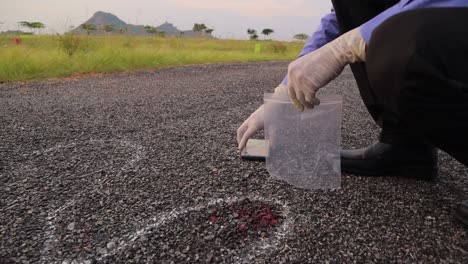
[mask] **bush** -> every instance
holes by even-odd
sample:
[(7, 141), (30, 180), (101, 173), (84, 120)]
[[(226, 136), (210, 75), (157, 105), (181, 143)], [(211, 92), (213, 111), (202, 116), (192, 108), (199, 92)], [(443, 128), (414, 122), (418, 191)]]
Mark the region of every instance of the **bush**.
[(285, 53), (287, 51), (287, 47), (284, 43), (280, 42), (274, 42), (270, 47), (270, 48), (273, 53)]
[(76, 52), (82, 51), (86, 51), (88, 46), (85, 40), (78, 36), (68, 34), (59, 38), (60, 47), (69, 57), (73, 56)]

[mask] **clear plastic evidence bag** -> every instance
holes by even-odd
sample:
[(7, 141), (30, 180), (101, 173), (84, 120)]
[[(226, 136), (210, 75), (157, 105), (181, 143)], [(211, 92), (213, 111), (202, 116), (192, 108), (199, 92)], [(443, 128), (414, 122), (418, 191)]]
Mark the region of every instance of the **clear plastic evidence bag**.
[(278, 96), (271, 94), (264, 94), (265, 110), (265, 142), (267, 148), (266, 165), (270, 175), (274, 178), (283, 180), (299, 188), (312, 189), (339, 189), (341, 185), (340, 151), (341, 137), (342, 102), (341, 95), (326, 95), (319, 97), (321, 104), (313, 109), (307, 109), (301, 113), (294, 108), (288, 96)]

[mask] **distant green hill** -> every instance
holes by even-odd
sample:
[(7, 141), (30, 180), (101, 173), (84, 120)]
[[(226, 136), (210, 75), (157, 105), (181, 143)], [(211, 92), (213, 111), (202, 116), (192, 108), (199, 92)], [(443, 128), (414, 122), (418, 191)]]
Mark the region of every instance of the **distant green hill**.
[[(71, 31), (71, 33), (76, 34), (88, 34), (82, 27), (83, 24), (90, 24), (95, 25), (97, 30), (92, 32), (91, 35), (102, 35), (111, 34), (115, 35), (120, 34), (125, 34), (143, 36), (150, 36), (150, 34), (146, 32), (143, 25), (136, 25), (128, 24), (113, 14), (100, 11), (98, 11), (88, 20), (76, 28)], [(163, 31), (166, 36), (195, 37), (200, 35), (200, 33), (191, 30), (181, 31), (171, 23), (165, 22), (165, 23), (155, 28), (159, 31)], [(113, 25), (114, 31), (110, 33), (104, 32), (104, 25)], [(212, 38), (212, 34), (206, 34), (205, 32), (204, 36), (208, 38)]]

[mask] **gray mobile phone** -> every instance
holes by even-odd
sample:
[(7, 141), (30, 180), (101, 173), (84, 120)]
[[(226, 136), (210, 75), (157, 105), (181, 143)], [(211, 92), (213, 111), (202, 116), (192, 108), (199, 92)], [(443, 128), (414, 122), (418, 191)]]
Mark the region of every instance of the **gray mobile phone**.
[(261, 161), (265, 161), (266, 160), (267, 152), (267, 143), (265, 140), (257, 139), (249, 139), (246, 145), (246, 146), (241, 153), (241, 158), (247, 160)]

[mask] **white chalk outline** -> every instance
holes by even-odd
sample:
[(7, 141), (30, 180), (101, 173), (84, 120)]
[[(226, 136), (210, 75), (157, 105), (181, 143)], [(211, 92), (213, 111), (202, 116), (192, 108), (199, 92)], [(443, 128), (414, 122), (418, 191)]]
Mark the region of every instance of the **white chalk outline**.
[[(238, 263), (247, 263), (251, 261), (247, 256), (256, 256), (261, 254), (265, 254), (269, 249), (273, 252), (277, 250), (280, 244), (289, 233), (292, 220), (289, 216), (290, 212), (289, 206), (285, 203), (276, 199), (268, 199), (258, 196), (234, 197), (220, 198), (207, 201), (206, 203), (192, 207), (174, 209), (168, 212), (163, 212), (152, 218), (147, 226), (121, 238), (118, 242), (116, 247), (110, 250), (105, 254), (96, 258), (95, 261), (101, 261), (126, 249), (134, 244), (136, 240), (146, 235), (150, 234), (162, 226), (167, 224), (181, 216), (189, 212), (200, 211), (209, 207), (223, 203), (231, 204), (248, 199), (252, 201), (256, 201), (276, 204), (282, 207), (281, 213), (283, 217), (281, 223), (269, 238), (261, 238), (257, 241), (253, 242), (243, 256), (239, 256)], [(41, 263), (64, 263), (58, 260), (52, 260), (50, 253), (54, 248), (54, 244), (58, 241), (56, 237), (56, 219), (58, 214), (77, 203), (79, 199), (77, 194), (57, 209), (48, 212), (47, 225), (44, 235), (47, 238), (41, 251)], [(135, 149), (135, 153), (132, 157), (121, 169), (117, 176), (143, 158), (145, 154), (142, 146), (129, 141), (119, 140), (96, 140), (92, 139), (81, 143), (88, 142), (105, 144), (111, 142), (118, 143), (122, 146)], [(45, 150), (41, 152), (36, 152), (36, 154), (42, 154), (62, 148), (77, 146), (80, 143), (71, 143), (66, 145), (59, 144), (56, 146)], [(94, 259), (76, 260), (63, 260), (71, 263), (88, 263)], [(79, 177), (92, 174), (88, 173)], [(99, 191), (98, 188), (92, 191)]]
[(259, 196), (248, 196), (239, 198), (231, 197), (224, 199), (220, 198), (211, 200), (204, 204), (192, 207), (175, 209), (169, 212), (163, 212), (152, 218), (149, 222), (154, 222), (145, 227), (136, 231), (134, 234), (126, 236), (118, 242), (118, 246), (102, 256), (97, 257), (96, 260), (100, 261), (108, 257), (116, 254), (124, 250), (134, 244), (136, 240), (146, 235), (150, 234), (162, 226), (189, 212), (200, 211), (209, 207), (223, 203), (231, 204), (248, 199), (251, 201), (258, 201), (268, 203), (273, 203), (281, 206), (282, 208), (281, 214), (282, 214), (284, 220), (274, 233), (273, 237), (262, 238), (257, 242), (253, 242), (253, 244), (245, 254), (239, 258), (240, 263), (247, 263), (251, 261), (246, 257), (250, 255), (259, 255), (265, 253), (269, 250), (276, 251), (282, 240), (289, 234), (292, 221), (289, 216), (290, 214), (290, 207), (285, 203), (275, 199), (269, 200)]
[[(49, 210), (44, 234), (46, 238), (41, 254), (40, 262), (48, 264), (51, 263), (60, 263), (60, 261), (54, 261), (50, 259), (50, 252), (54, 249), (54, 244), (58, 241), (56, 237), (56, 226), (55, 222), (58, 214), (70, 207), (76, 204), (78, 195), (78, 194), (70, 199), (62, 206), (55, 210)], [(87, 141), (75, 142), (64, 145), (59, 144), (51, 148), (41, 151), (36, 151), (32, 154), (40, 155), (63, 148), (74, 147), (81, 144), (90, 143), (101, 143), (99, 144), (117, 143), (124, 147), (133, 148), (135, 152), (130, 160), (126, 162), (117, 174), (116, 177), (118, 177), (127, 169), (131, 167), (145, 156), (144, 148), (140, 145), (126, 140), (100, 140), (92, 139)], [(92, 172), (79, 176), (82, 177), (96, 173)], [(94, 191), (98, 192), (99, 188), (94, 185)]]

